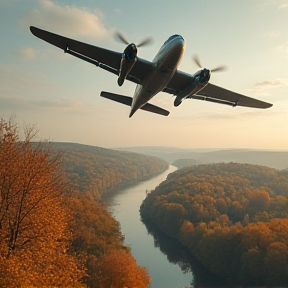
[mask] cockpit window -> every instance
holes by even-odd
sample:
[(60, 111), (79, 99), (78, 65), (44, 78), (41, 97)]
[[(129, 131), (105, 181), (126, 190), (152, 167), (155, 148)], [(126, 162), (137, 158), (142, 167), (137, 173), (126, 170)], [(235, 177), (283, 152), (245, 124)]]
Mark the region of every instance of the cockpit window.
[(164, 45), (171, 41), (171, 40), (176, 38), (183, 39), (184, 40), (182, 36), (177, 34), (171, 36), (168, 38), (169, 39), (165, 41)]

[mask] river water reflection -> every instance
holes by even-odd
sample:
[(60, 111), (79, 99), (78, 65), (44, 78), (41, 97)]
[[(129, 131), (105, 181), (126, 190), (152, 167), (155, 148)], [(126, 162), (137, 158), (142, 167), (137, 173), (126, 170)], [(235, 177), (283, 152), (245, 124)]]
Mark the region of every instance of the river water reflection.
[[(140, 182), (135, 186), (123, 189), (116, 194), (106, 199), (110, 206), (110, 210), (121, 226), (121, 230), (125, 237), (125, 241), (126, 245), (131, 247), (131, 251), (138, 264), (147, 268), (152, 279), (151, 288), (177, 288), (188, 287), (190, 282), (194, 279), (191, 271), (185, 273), (176, 262), (179, 262), (183, 269), (187, 271), (187, 266), (183, 261), (178, 259), (180, 254), (186, 255), (185, 251), (174, 241), (169, 238), (165, 241), (161, 240), (166, 248), (162, 252), (159, 247), (159, 237), (154, 239), (153, 235), (153, 228), (146, 227), (142, 222), (140, 216), (139, 209), (142, 202), (146, 196), (146, 190), (150, 191), (160, 184), (166, 178), (168, 174), (178, 169), (170, 165), (168, 170), (161, 174), (149, 180)], [(167, 256), (167, 244), (172, 253)], [(172, 262), (167, 259), (170, 257)]]

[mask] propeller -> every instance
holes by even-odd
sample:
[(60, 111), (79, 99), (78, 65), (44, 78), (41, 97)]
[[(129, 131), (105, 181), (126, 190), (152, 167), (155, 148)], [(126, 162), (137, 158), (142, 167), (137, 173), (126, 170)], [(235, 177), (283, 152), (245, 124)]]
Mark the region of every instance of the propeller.
[[(220, 66), (218, 67), (217, 67), (213, 69), (209, 70), (212, 72), (218, 72), (227, 70), (227, 67), (225, 66)], [(193, 59), (197, 66), (202, 69), (202, 67), (199, 57), (196, 55), (194, 55), (192, 59)]]
[[(118, 40), (119, 40), (125, 44), (129, 45), (130, 43), (126, 37), (121, 33), (117, 31), (115, 34), (115, 38)], [(151, 37), (149, 37), (147, 38), (142, 41), (137, 45), (135, 46), (140, 47), (145, 46), (149, 44), (153, 41)]]

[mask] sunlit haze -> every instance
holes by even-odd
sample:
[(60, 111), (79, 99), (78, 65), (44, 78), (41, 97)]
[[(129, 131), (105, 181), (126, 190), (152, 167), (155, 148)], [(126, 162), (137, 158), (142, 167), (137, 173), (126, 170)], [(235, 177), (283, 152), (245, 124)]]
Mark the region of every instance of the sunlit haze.
[[(82, 143), (102, 147), (139, 146), (171, 146), (183, 148), (243, 148), (288, 150), (288, 9), (287, 0), (218, 0), (194, 1), (189, 0), (169, 1), (119, 1), (113, 0), (109, 1), (85, 0), (81, 1), (45, 0), (0, 0), (0, 116), (6, 119), (15, 114), (18, 124), (36, 125), (40, 132), (40, 137), (54, 141)], [(270, 109), (256, 109), (240, 107), (233, 107), (196, 100), (186, 100), (178, 107), (173, 107), (174, 97), (166, 93), (159, 93), (150, 102), (171, 112), (167, 117), (139, 110), (129, 119), (130, 108), (99, 96), (102, 90), (133, 97), (136, 84), (126, 81), (122, 87), (118, 86), (116, 76), (70, 55), (32, 35), (29, 29), (31, 25), (90, 44), (121, 52), (125, 49), (125, 45), (115, 40), (114, 33), (119, 30), (132, 42), (137, 43), (149, 36), (153, 37), (153, 44), (139, 49), (138, 56), (151, 61), (167, 38), (174, 34), (181, 34), (186, 42), (186, 50), (179, 69), (188, 73), (194, 73), (199, 69), (192, 60), (192, 56), (197, 54), (206, 68), (213, 68), (220, 65), (226, 65), (229, 70), (211, 75), (210, 82), (236, 92), (274, 104)]]

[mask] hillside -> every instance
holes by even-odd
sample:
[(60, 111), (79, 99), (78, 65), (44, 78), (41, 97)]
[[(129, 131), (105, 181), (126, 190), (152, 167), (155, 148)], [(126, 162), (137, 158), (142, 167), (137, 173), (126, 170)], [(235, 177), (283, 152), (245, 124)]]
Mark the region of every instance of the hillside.
[(146, 155), (156, 156), (162, 158), (169, 163), (171, 163), (176, 160), (179, 159), (192, 158), (199, 153), (202, 153), (209, 152), (217, 150), (218, 149), (184, 149), (175, 147), (157, 146), (137, 146), (133, 147), (119, 147), (115, 148), (116, 150), (123, 151), (128, 151), (136, 153), (140, 153)]
[(94, 199), (99, 199), (108, 191), (121, 185), (125, 185), (134, 181), (139, 181), (161, 172), (168, 168), (168, 163), (162, 159), (157, 157), (138, 154), (137, 153), (127, 152), (80, 144), (56, 142), (50, 142), (49, 145), (52, 149), (55, 149), (63, 154), (62, 162), (69, 181), (73, 188), (73, 189), (88, 193), (92, 195)]
[(226, 163), (231, 162), (252, 164), (261, 165), (273, 168), (282, 169), (288, 168), (288, 152), (270, 151), (248, 150), (220, 150), (222, 151), (217, 151), (201, 153), (193, 153), (193, 158), (179, 159), (171, 163), (178, 168), (188, 167), (188, 166), (196, 164), (221, 163)]
[[(150, 276), (145, 268), (137, 265), (137, 263), (131, 254), (129, 248), (124, 245), (124, 238), (121, 232), (119, 223), (117, 221), (107, 209), (105, 202), (96, 200), (101, 200), (106, 193), (121, 186), (150, 177), (167, 169), (168, 165), (163, 159), (129, 152), (123, 152), (97, 147), (72, 143), (48, 143), (51, 150), (61, 151), (62, 157), (62, 163), (69, 181), (68, 184), (68, 190), (66, 203), (74, 217), (73, 241), (70, 249), (71, 253), (81, 259), (85, 256), (85, 262), (86, 275), (82, 280), (89, 288), (104, 287), (108, 287), (107, 283), (101, 286), (105, 274), (110, 281), (125, 283), (133, 281), (135, 287), (142, 287), (140, 283), (145, 283), (145, 288), (150, 281)], [(112, 276), (110, 266), (113, 265), (115, 273)]]
[(170, 236), (174, 237), (188, 248), (191, 252), (207, 269), (230, 285), (259, 286), (288, 286), (288, 233), (288, 169), (280, 170), (258, 165), (231, 163), (227, 163), (192, 166), (171, 173), (168, 178), (146, 197), (141, 206), (140, 212), (143, 218), (153, 222), (157, 227)]
[(238, 149), (228, 149), (224, 150), (216, 149), (185, 149), (170, 147), (124, 147), (115, 149), (125, 151), (131, 151), (147, 155), (151, 155), (160, 157), (178, 168), (189, 167), (187, 166), (198, 164), (221, 163), (235, 162), (238, 163), (245, 163), (265, 166), (278, 169), (284, 169), (288, 168), (288, 151), (270, 151), (260, 150)]
[(33, 128), (24, 130), (23, 135), (17, 125), (3, 119), (0, 123), (0, 181), (1, 194), (0, 199), (0, 287), (87, 287), (91, 288), (104, 287), (147, 287), (151, 281), (147, 269), (138, 265), (131, 253), (129, 247), (124, 246), (124, 238), (120, 230), (120, 225), (112, 216), (105, 203), (100, 197), (110, 189), (144, 177), (148, 177), (165, 169), (168, 164), (162, 159), (153, 157), (76, 144), (62, 143), (55, 143), (32, 141), (37, 133)]

